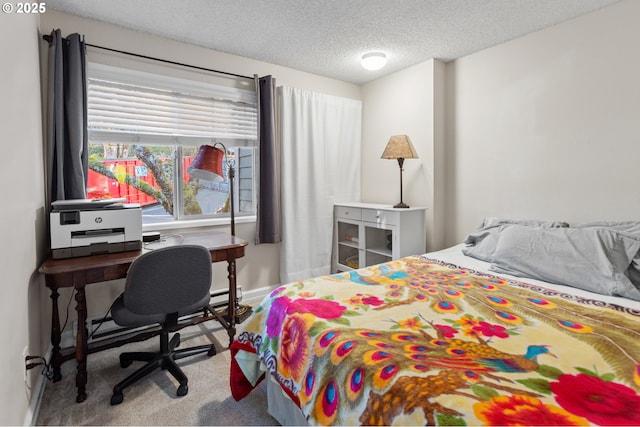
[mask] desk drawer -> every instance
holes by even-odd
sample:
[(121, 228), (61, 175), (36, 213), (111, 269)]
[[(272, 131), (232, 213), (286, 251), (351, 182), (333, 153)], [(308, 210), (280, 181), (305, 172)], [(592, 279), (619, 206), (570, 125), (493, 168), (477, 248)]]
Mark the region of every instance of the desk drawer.
[(362, 219), (363, 221), (376, 223), (382, 225), (395, 225), (399, 224), (399, 212), (382, 210), (376, 209), (362, 209)]
[(340, 206), (335, 206), (335, 214), (337, 218), (348, 219), (360, 221), (361, 219), (361, 213), (362, 209), (360, 208)]

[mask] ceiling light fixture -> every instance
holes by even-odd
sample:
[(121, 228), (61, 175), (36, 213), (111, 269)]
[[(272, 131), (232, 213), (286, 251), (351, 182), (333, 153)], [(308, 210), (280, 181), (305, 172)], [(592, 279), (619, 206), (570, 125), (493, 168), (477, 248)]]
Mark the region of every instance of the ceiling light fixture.
[(372, 71), (378, 70), (385, 66), (387, 61), (385, 53), (380, 52), (373, 52), (362, 55), (361, 64), (365, 69)]

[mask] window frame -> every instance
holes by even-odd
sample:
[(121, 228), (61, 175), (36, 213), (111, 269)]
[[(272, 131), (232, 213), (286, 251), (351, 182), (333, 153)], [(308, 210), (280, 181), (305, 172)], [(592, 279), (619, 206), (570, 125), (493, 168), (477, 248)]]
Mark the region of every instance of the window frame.
[[(251, 102), (255, 107), (256, 116), (255, 125), (255, 138), (239, 139), (213, 138), (204, 136), (176, 135), (151, 135), (143, 134), (141, 138), (133, 132), (121, 133), (117, 139), (110, 138), (113, 133), (89, 129), (89, 144), (119, 143), (133, 145), (163, 145), (172, 146), (174, 151), (173, 188), (174, 207), (173, 220), (143, 223), (143, 230), (152, 231), (224, 225), (230, 223), (230, 213), (220, 213), (184, 216), (183, 160), (183, 147), (221, 142), (229, 149), (241, 152), (246, 148), (251, 149), (250, 178), (241, 176), (240, 169), (245, 166), (238, 157), (235, 164), (236, 172), (234, 182), (234, 196), (237, 209), (234, 213), (236, 223), (256, 222), (257, 205), (257, 159), (258, 155), (257, 132), (257, 93), (235, 87), (226, 87), (211, 83), (171, 76), (157, 72), (142, 71), (108, 65), (97, 62), (89, 61), (87, 69), (87, 79), (97, 79), (144, 86), (160, 90), (169, 90), (180, 93), (195, 91), (196, 94), (210, 94), (211, 96), (228, 97), (233, 101)], [(240, 211), (242, 201), (241, 192), (246, 192), (246, 181), (251, 183), (251, 199), (252, 209), (244, 212)]]

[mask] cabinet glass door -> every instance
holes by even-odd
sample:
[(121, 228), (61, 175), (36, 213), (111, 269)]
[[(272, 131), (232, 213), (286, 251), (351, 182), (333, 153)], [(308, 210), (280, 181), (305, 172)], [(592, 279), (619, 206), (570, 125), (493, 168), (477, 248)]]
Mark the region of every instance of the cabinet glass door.
[(365, 225), (365, 265), (371, 265), (378, 264), (392, 260), (393, 231), (389, 229), (380, 228), (375, 225)]
[(359, 246), (360, 242), (359, 229), (359, 225), (356, 223), (337, 221), (338, 242), (337, 249), (338, 267), (340, 270), (351, 269), (356, 269), (360, 267), (359, 254)]

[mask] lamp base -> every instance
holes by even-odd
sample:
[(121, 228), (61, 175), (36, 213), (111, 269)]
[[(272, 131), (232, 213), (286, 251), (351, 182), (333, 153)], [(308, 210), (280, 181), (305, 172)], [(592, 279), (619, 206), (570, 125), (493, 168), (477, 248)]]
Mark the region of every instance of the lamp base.
[(399, 203), (393, 206), (395, 208), (408, 208), (411, 207), (406, 204), (402, 202)]

